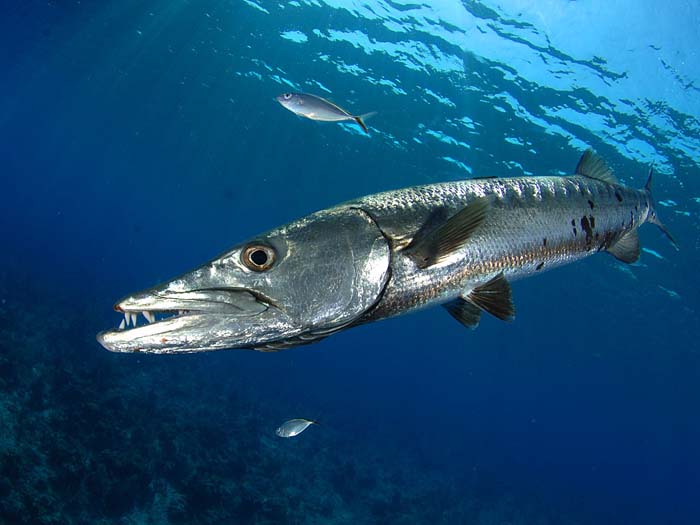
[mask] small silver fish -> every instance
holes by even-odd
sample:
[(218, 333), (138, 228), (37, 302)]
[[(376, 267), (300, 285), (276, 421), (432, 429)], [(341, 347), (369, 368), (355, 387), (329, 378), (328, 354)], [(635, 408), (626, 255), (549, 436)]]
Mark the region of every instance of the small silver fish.
[(369, 135), (368, 129), (363, 120), (377, 113), (372, 112), (357, 116), (352, 114), (335, 104), (323, 98), (311, 94), (299, 93), (285, 93), (276, 97), (276, 99), (283, 107), (296, 114), (314, 120), (328, 122), (337, 122), (353, 120)]
[(310, 426), (319, 424), (316, 421), (302, 418), (295, 419), (292, 419), (282, 424), (276, 431), (277, 436), (285, 438), (294, 437), (306, 430)]

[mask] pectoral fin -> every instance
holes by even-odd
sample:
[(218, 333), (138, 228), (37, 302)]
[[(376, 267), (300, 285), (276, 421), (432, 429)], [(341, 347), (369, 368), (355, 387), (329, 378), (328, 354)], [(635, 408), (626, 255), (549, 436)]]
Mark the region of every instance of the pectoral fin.
[(634, 263), (639, 259), (640, 253), (640, 246), (638, 233), (636, 228), (629, 231), (610, 247), (606, 250), (619, 260), (626, 263)]
[(465, 298), (481, 309), (502, 320), (510, 321), (514, 318), (515, 310), (512, 298), (512, 289), (502, 272), (486, 283), (475, 288), (468, 293)]
[(463, 325), (471, 329), (477, 328), (480, 320), (481, 310), (473, 303), (462, 298), (458, 298), (443, 305), (443, 306), (451, 316)]
[(440, 225), (429, 231), (423, 228), (419, 231), (406, 249), (406, 254), (413, 259), (419, 268), (424, 269), (442, 261), (452, 253), (460, 249), (485, 219), (490, 205), (488, 198), (477, 198)]

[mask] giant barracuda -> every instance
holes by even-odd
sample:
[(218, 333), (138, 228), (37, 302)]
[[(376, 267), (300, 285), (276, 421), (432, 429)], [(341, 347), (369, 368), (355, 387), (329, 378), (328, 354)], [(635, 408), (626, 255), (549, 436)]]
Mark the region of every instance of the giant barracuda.
[[(507, 321), (514, 316), (510, 282), (604, 251), (629, 264), (640, 256), (637, 228), (646, 221), (657, 225), (668, 235), (655, 213), (650, 190), (651, 172), (645, 188), (638, 190), (621, 185), (607, 166), (592, 150), (587, 150), (572, 176), (559, 176), (475, 179), (407, 188), (364, 197), (310, 215), (244, 242), (204, 265), (166, 283), (126, 297), (114, 307), (125, 315), (118, 329), (100, 333), (97, 340), (109, 350), (120, 352), (179, 353), (235, 348), (250, 348), (267, 351), (309, 343), (349, 327), (440, 304), (463, 325), (475, 328), (483, 311)], [(148, 323), (137, 327), (139, 313)]]

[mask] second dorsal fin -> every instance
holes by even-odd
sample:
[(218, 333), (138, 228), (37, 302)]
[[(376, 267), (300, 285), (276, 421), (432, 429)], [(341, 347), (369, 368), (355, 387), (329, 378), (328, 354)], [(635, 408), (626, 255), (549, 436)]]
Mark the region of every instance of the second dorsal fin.
[(576, 168), (575, 173), (583, 176), (612, 184), (619, 184), (619, 181), (607, 164), (594, 150), (589, 148), (583, 154)]

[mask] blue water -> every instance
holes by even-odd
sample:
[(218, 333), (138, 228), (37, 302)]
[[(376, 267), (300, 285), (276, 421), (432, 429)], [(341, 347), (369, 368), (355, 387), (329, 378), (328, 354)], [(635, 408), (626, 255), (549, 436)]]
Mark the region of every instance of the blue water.
[[(257, 523), (700, 524), (700, 367), (697, 271), (700, 200), (700, 9), (692, 2), (483, 2), (126, 0), (110, 2), (18, 2), (4, 7), (0, 22), (0, 234), (0, 523)], [(192, 268), (243, 239), (316, 210), (362, 195), (405, 186), (476, 176), (571, 173), (582, 151), (590, 145), (606, 158), (624, 182), (639, 187), (653, 163), (658, 212), (682, 248), (677, 253), (652, 225), (640, 229), (644, 251), (639, 263), (627, 267), (604, 254), (514, 285), (517, 319), (509, 325), (487, 317), (473, 333), (459, 326), (440, 308), (356, 328), (313, 345), (271, 354), (235, 351), (169, 357), (111, 354), (95, 343), (95, 334), (121, 320), (110, 308), (118, 298)], [(378, 111), (367, 137), (356, 125), (312, 122), (287, 113), (272, 98), (284, 91), (306, 91), (329, 97), (359, 113)], [(323, 422), (295, 439), (277, 439), (273, 429), (291, 417), (309, 417)]]

